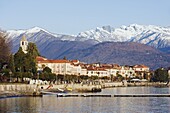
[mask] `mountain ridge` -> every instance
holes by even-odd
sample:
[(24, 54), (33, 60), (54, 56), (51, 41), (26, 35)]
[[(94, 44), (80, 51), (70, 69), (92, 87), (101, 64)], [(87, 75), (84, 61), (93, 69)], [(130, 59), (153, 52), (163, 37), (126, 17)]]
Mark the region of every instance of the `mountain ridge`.
[[(47, 31), (47, 30), (37, 27), (32, 28), (27, 30), (10, 30), (6, 32), (8, 36), (13, 43), (13, 48), (12, 53), (16, 53), (19, 47), (19, 43), (23, 35), (26, 35), (28, 42), (35, 42), (42, 56), (44, 56), (50, 59), (60, 59), (65, 56), (69, 59), (78, 59), (85, 62), (90, 63), (94, 62), (111, 63), (116, 63), (124, 65), (126, 62), (127, 65), (134, 64), (145, 64), (154, 68), (161, 66), (169, 66), (169, 59), (168, 61), (170, 50), (170, 28), (155, 26), (149, 25), (151, 26), (143, 26), (134, 24), (127, 26), (122, 26), (119, 28), (113, 28), (109, 26), (98, 27), (95, 29), (79, 33), (77, 36), (69, 35), (55, 34)], [(131, 45), (139, 46), (138, 50), (133, 50), (134, 46)], [(152, 48), (152, 52), (148, 52), (150, 48)], [(118, 47), (113, 46), (115, 43)], [(149, 49), (144, 51), (144, 47), (145, 48)], [(160, 50), (166, 53), (163, 53), (158, 50)], [(139, 51), (141, 48), (142, 52)], [(155, 65), (152, 63), (155, 62)]]
[[(144, 25), (132, 24), (128, 26), (126, 26), (122, 25), (122, 26), (118, 28), (114, 28), (110, 26), (97, 27), (96, 29), (93, 29), (86, 31), (78, 33), (78, 35), (73, 35), (55, 34), (50, 32), (42, 28), (38, 27), (34, 27), (30, 29), (26, 30), (11, 30), (7, 31), (7, 33), (11, 38), (16, 37), (23, 34), (28, 35), (35, 33), (42, 32), (42, 31), (47, 33), (49, 35), (60, 40), (77, 41), (86, 41), (90, 40), (95, 44), (103, 42), (111, 41), (112, 42), (136, 42), (152, 46), (161, 50), (165, 50), (162, 48), (165, 48), (170, 47), (170, 27), (163, 27), (152, 25)], [(28, 38), (30, 37), (28, 36), (27, 36)]]

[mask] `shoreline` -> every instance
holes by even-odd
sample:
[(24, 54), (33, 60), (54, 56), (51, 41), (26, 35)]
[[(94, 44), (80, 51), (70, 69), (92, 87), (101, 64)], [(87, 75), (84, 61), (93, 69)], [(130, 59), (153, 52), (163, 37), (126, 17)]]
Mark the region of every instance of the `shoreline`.
[[(37, 85), (21, 84), (16, 84), (18, 85), (12, 84), (0, 84), (0, 99), (6, 98), (21, 97), (42, 97), (41, 91), (49, 87), (49, 85)], [(122, 84), (122, 82), (114, 82), (112, 83), (107, 83), (99, 85), (89, 85), (73, 84), (67, 84), (56, 85), (54, 84), (51, 89), (51, 90), (55, 90), (57, 88), (62, 88), (68, 86), (66, 87), (72, 88), (77, 90), (88, 91), (94, 88), (94, 87), (96, 88), (103, 89), (107, 88), (122, 87), (153, 87), (162, 86), (157, 88), (161, 88), (165, 86), (165, 83), (132, 83)], [(166, 86), (169, 87), (170, 87), (170, 85)], [(43, 89), (40, 88), (44, 87), (43, 88)]]

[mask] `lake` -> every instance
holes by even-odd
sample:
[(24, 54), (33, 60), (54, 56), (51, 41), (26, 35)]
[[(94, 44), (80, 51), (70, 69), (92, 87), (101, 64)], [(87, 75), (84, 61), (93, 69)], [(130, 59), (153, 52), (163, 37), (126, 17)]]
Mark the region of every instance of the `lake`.
[[(46, 95), (42, 97), (20, 97), (12, 98), (0, 99), (0, 113), (170, 113), (170, 97), (58, 97), (55, 95)], [(105, 89), (104, 88), (100, 94), (170, 94), (170, 88), (165, 88), (145, 87), (117, 87), (113, 88)]]

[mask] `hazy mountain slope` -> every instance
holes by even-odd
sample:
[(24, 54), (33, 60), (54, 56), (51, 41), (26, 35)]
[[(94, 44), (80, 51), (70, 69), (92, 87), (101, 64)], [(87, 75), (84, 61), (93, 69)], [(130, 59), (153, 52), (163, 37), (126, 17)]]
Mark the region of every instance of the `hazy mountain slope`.
[(66, 56), (71, 59), (75, 59), (76, 58), (82, 61), (89, 63), (99, 62), (106, 63), (115, 63), (123, 65), (124, 65), (145, 64), (153, 68), (157, 68), (162, 66), (165, 67), (170, 65), (170, 60), (169, 58), (170, 56), (164, 53), (163, 53), (156, 49), (149, 46), (147, 46), (143, 44), (128, 42), (105, 42), (93, 46), (87, 49), (81, 50), (82, 51), (70, 52), (63, 55)]
[(91, 44), (84, 42), (68, 41), (54, 41), (44, 47), (44, 49), (39, 46), (38, 46), (40, 49), (39, 48), (41, 55), (48, 57), (46, 58), (56, 59), (60, 59), (64, 58), (65, 55), (67, 55), (67, 53), (72, 52), (74, 53), (74, 51), (79, 51), (92, 46)]

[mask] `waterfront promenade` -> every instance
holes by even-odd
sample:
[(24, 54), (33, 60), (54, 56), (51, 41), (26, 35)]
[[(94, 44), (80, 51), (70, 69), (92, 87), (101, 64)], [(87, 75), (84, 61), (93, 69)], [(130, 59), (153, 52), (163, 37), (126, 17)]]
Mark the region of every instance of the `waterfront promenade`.
[[(121, 87), (126, 87), (139, 86), (137, 87), (144, 86), (156, 86), (163, 85), (165, 84), (157, 83), (152, 83), (148, 82), (142, 83), (129, 83), (125, 84), (121, 82), (114, 82), (110, 83), (105, 83), (98, 85), (89, 85), (85, 84), (87, 85), (79, 84), (66, 84), (54, 85), (56, 84), (50, 85), (38, 85), (22, 84), (1, 84), (0, 87), (0, 97), (9, 96), (22, 96), (20, 95), (25, 96), (23, 95), (28, 96), (39, 96), (41, 93), (41, 91), (48, 89), (54, 90), (58, 88), (66, 88), (66, 87), (71, 89), (75, 91), (75, 90), (83, 92), (89, 91), (93, 89), (94, 88), (102, 89), (104, 88)], [(127, 95), (126, 95), (127, 97), (131, 95)], [(134, 98), (135, 96), (132, 95)], [(139, 95), (137, 96), (142, 96), (140, 95)]]

